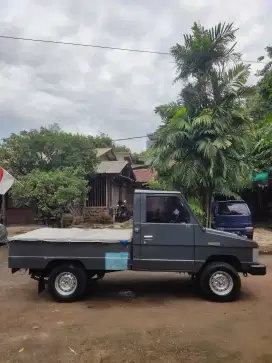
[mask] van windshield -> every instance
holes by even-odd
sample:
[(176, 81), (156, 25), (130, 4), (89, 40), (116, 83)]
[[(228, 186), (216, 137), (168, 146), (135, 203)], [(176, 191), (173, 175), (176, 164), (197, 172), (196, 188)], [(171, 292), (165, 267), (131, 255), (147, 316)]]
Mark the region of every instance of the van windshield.
[(230, 202), (226, 202), (224, 203), (219, 203), (218, 210), (218, 214), (221, 215), (249, 215), (250, 213), (249, 209), (246, 203), (238, 203)]

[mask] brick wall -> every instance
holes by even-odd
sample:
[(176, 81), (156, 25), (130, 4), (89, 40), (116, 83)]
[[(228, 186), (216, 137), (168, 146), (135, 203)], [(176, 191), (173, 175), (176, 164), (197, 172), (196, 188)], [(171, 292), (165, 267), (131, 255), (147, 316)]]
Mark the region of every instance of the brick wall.
[(8, 208), (6, 211), (6, 221), (7, 225), (21, 225), (34, 224), (36, 223), (35, 219), (36, 215), (34, 210), (30, 208)]
[(103, 223), (104, 220), (109, 219), (110, 221), (109, 208), (107, 207), (85, 207), (83, 213), (85, 223), (86, 222), (90, 222)]

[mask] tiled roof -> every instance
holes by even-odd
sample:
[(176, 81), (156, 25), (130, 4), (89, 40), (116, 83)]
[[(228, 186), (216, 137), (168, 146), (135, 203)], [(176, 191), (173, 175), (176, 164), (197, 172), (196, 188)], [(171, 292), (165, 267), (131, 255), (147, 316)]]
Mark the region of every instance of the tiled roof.
[(136, 179), (137, 182), (145, 183), (151, 181), (154, 177), (155, 179), (156, 173), (152, 169), (148, 168), (144, 169), (134, 169), (134, 172)]

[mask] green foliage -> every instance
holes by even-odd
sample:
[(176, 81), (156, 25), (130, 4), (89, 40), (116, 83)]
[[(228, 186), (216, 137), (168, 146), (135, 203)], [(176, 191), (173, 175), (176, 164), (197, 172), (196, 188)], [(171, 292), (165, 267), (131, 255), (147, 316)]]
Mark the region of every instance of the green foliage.
[(203, 210), (202, 207), (200, 199), (195, 197), (191, 197), (190, 199), (189, 197), (188, 203), (190, 207), (193, 211), (197, 217), (200, 223), (203, 224), (204, 224), (205, 220), (205, 215)]
[(178, 107), (176, 103), (157, 107), (155, 111), (161, 115), (162, 123), (156, 133), (157, 140), (152, 149), (153, 165), (158, 172), (160, 178), (171, 182), (175, 189), (182, 190), (189, 199), (193, 197), (201, 201), (201, 209), (205, 211), (207, 227), (211, 222), (211, 209), (213, 194), (218, 193), (230, 196), (247, 184), (251, 174), (251, 167), (247, 160), (252, 142), (253, 125), (243, 110), (245, 99), (255, 90), (245, 85), (249, 75), (249, 67), (242, 64), (240, 54), (235, 53), (235, 37), (236, 30), (232, 24), (219, 24), (213, 28), (207, 29), (195, 23), (192, 29), (192, 34), (184, 34), (184, 45), (177, 45), (171, 48), (171, 53), (175, 59), (177, 74), (176, 81), (182, 80), (184, 86), (181, 92), (181, 102), (183, 106)]
[(128, 148), (124, 145), (114, 145), (114, 144), (110, 146), (107, 147), (113, 147), (114, 151), (117, 152), (131, 152), (129, 148)]
[(258, 172), (270, 168), (272, 164), (272, 47), (266, 47), (267, 54), (270, 60), (257, 75), (260, 78), (255, 88), (255, 91), (253, 96), (249, 98), (246, 104), (246, 113), (253, 122), (254, 128), (252, 135), (252, 150), (248, 157), (253, 165), (253, 172)]
[(154, 178), (148, 182), (148, 185), (150, 189), (157, 190), (163, 190), (167, 191), (168, 190), (172, 190), (172, 185), (165, 180), (161, 179), (160, 180)]
[(251, 118), (256, 121), (262, 120), (270, 113), (272, 113), (272, 47), (266, 47), (267, 54), (270, 60), (264, 67), (261, 71), (257, 72), (257, 76), (260, 78), (255, 88), (255, 91), (252, 97), (249, 98), (247, 104), (247, 111)]
[(131, 156), (132, 160), (132, 164), (139, 165), (143, 165), (145, 164), (144, 155), (134, 152), (136, 153), (132, 153)]
[(86, 175), (90, 175), (94, 173), (96, 168), (97, 162), (96, 154), (94, 148), (100, 145), (100, 141), (104, 145), (105, 139), (100, 137), (96, 138), (77, 134), (67, 133), (63, 131), (56, 124), (48, 127), (42, 127), (38, 130), (23, 131), (18, 134), (13, 134), (6, 139), (2, 140), (0, 148), (0, 156), (1, 164), (9, 170), (15, 176), (25, 175), (36, 169), (43, 171), (51, 171), (66, 167), (70, 167), (82, 170), (82, 174)]
[(64, 168), (66, 169), (51, 171), (43, 171), (35, 170), (20, 178), (19, 182), (15, 183), (12, 189), (12, 196), (19, 207), (20, 206), (30, 206), (35, 208), (38, 216), (44, 220), (48, 225), (51, 220), (61, 221), (63, 214), (76, 205), (82, 205), (87, 193), (87, 181), (83, 179), (78, 171), (76, 171), (72, 168)]
[(253, 135), (252, 148), (250, 152), (249, 159), (253, 165), (253, 170), (257, 172), (264, 170), (272, 166), (272, 113), (267, 115), (265, 119), (256, 123)]
[(178, 102), (173, 102), (168, 104), (157, 106), (155, 109), (155, 113), (159, 115), (164, 123), (168, 123), (171, 118), (173, 117), (176, 112), (181, 106), (182, 105)]

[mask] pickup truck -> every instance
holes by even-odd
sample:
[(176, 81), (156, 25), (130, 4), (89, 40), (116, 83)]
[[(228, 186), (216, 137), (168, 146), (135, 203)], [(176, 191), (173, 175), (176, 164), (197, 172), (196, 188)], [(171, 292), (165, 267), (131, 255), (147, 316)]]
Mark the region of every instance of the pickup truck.
[(84, 295), (90, 280), (94, 278), (101, 278), (107, 273), (126, 270), (143, 271), (186, 272), (197, 283), (204, 297), (221, 302), (232, 301), (238, 298), (241, 286), (241, 282), (239, 274), (266, 275), (266, 266), (259, 263), (258, 243), (237, 235), (221, 231), (203, 228), (180, 192), (174, 192), (146, 190), (136, 190), (134, 194), (133, 211), (133, 230), (119, 229), (90, 229), (86, 230), (77, 228), (66, 229), (44, 228), (13, 237), (8, 242), (9, 253), (8, 264), (13, 273), (21, 269), (28, 269), (30, 277), (38, 281), (38, 292), (42, 291), (47, 284), (48, 290), (55, 300), (63, 302), (75, 301)]

